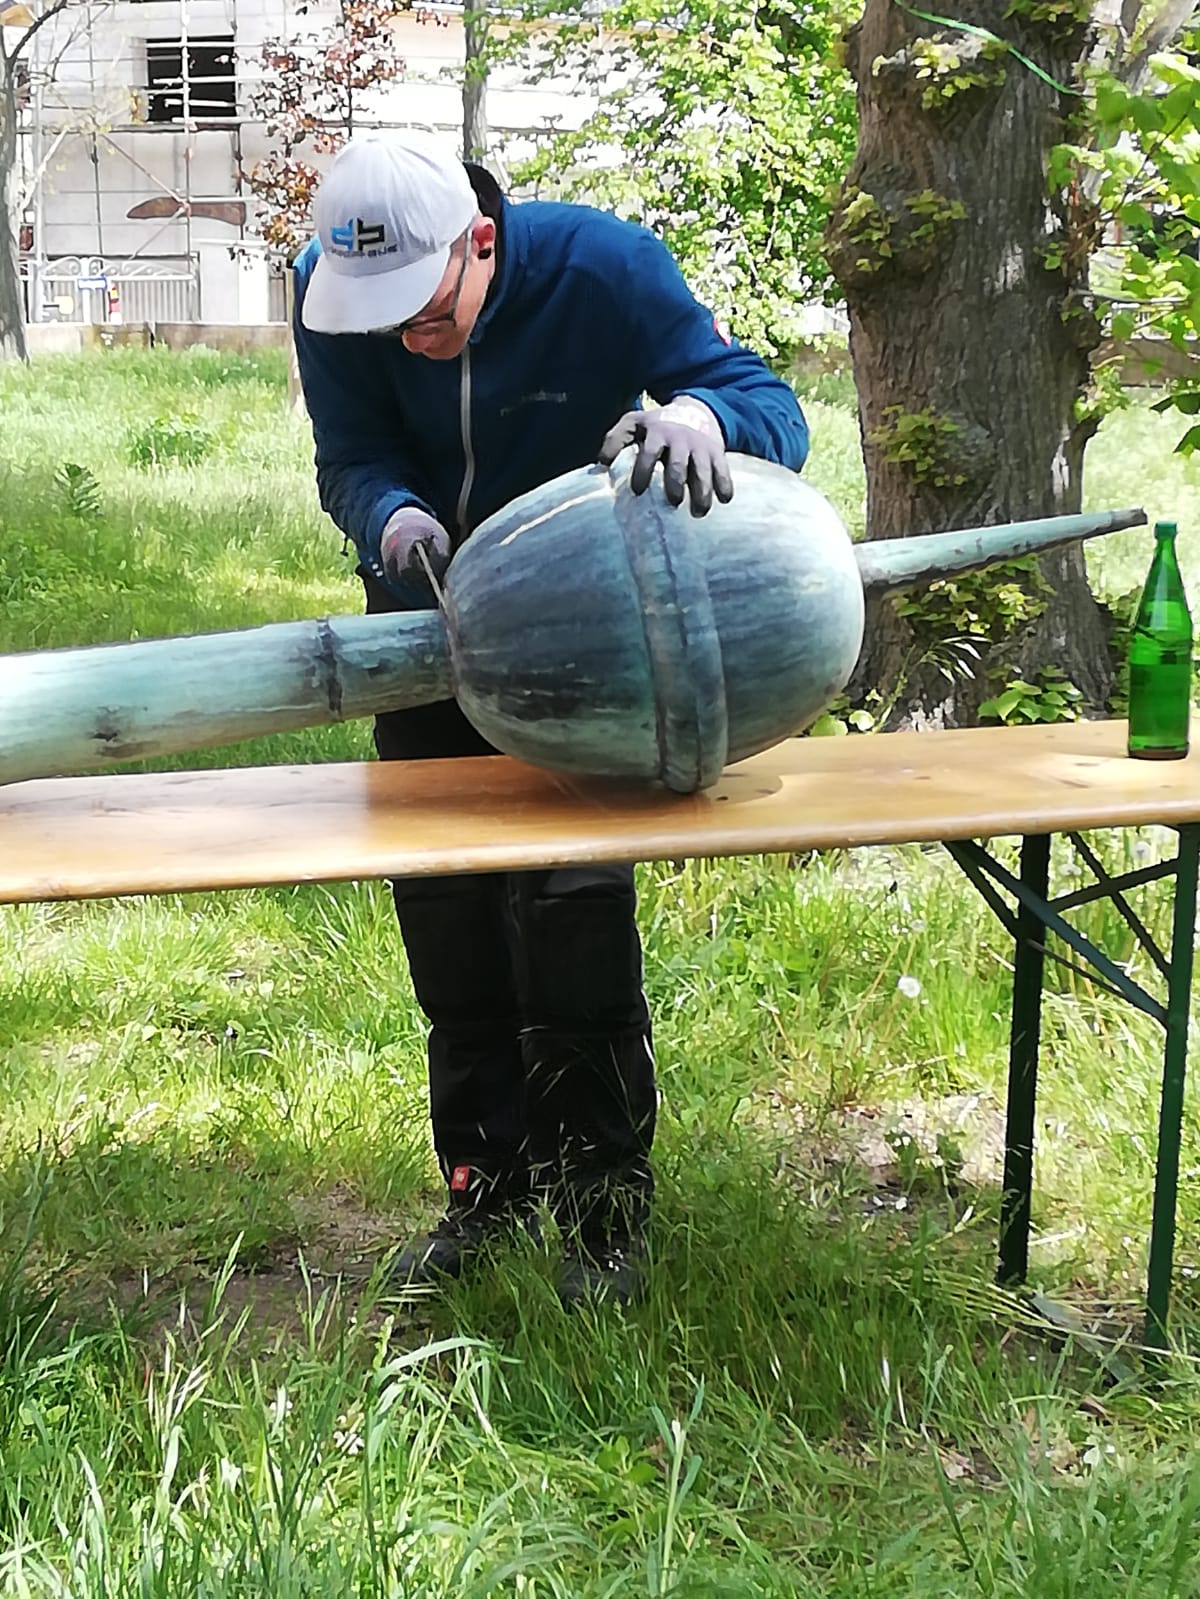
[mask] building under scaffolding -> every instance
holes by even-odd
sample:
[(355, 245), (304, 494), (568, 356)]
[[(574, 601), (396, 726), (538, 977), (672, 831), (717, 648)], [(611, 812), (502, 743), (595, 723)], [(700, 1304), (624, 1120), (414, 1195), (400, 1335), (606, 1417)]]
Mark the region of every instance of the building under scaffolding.
[[(296, 0), (79, 0), (35, 34), (23, 57), (18, 181), (21, 265), (29, 321), (265, 323), (284, 320), (283, 264), (257, 235), (255, 202), (243, 175), (270, 149), (267, 129), (253, 111), (264, 41), (287, 38), (300, 48), (333, 25), (339, 9), (327, 0), (310, 0), (298, 16)], [(443, 131), (455, 143), (461, 126), (462, 7), (437, 4), (404, 14), (396, 23), (406, 75), (379, 91), (356, 125), (414, 125)], [(578, 121), (581, 98), (558, 87), (500, 81), (489, 89), (489, 119), (500, 137)], [(7, 23), (21, 8), (0, 15)]]

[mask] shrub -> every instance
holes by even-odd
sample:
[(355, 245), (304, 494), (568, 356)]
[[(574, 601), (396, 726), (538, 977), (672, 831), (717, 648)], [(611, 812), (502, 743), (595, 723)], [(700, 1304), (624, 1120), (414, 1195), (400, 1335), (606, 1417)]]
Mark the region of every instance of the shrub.
[(161, 415), (131, 435), (128, 452), (131, 463), (144, 468), (171, 463), (190, 466), (197, 464), (211, 452), (216, 442), (214, 434), (201, 426), (195, 413), (184, 413), (177, 416)]

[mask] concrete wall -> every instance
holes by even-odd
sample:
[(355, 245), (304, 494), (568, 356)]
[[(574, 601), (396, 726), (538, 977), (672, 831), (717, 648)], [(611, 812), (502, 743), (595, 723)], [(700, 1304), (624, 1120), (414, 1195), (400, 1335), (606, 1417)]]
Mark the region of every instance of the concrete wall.
[(285, 324), (164, 323), (152, 325), (143, 323), (112, 326), (75, 323), (47, 323), (26, 325), (26, 334), (31, 358), (46, 355), (70, 355), (111, 348), (138, 347), (160, 347), (170, 350), (182, 350), (198, 346), (237, 353), (266, 349), (287, 349), (289, 342), (289, 331)]
[(170, 350), (181, 350), (200, 345), (217, 350), (244, 353), (262, 349), (286, 349), (289, 344), (289, 328), (284, 324), (157, 323), (153, 331), (153, 342)]

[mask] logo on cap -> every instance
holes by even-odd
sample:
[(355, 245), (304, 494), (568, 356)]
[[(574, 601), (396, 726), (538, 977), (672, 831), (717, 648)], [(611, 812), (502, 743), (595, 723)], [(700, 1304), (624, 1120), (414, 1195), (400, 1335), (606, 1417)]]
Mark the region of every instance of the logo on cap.
[(381, 222), (368, 223), (356, 218), (340, 226), (334, 226), (330, 231), (330, 247), (336, 254), (349, 255), (376, 256), (396, 252), (397, 244), (386, 242), (386, 225)]

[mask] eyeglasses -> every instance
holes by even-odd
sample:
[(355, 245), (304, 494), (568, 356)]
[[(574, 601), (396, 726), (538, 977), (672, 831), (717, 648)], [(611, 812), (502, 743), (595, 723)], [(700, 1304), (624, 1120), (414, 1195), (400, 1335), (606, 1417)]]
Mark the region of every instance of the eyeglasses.
[(447, 310), (430, 316), (421, 315), (390, 327), (384, 331), (393, 336), (401, 336), (410, 332), (422, 332), (455, 323), (464, 285), (466, 272), (471, 256), (470, 229), (459, 237), (464, 243), (462, 260), (456, 282), (453, 297)]

